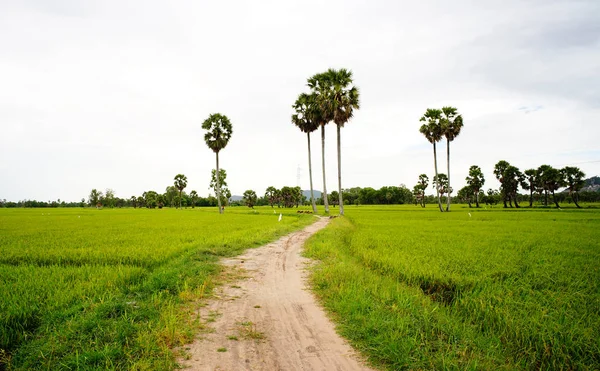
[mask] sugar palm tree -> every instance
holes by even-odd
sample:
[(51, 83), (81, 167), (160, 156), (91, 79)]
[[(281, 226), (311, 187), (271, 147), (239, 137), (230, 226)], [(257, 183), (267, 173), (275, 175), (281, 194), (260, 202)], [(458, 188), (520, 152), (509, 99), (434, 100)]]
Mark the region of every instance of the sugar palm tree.
[(333, 119), (331, 108), (327, 99), (329, 91), (331, 90), (331, 85), (330, 76), (326, 73), (319, 73), (308, 79), (308, 85), (314, 94), (319, 113), (317, 122), (321, 128), (322, 163), (323, 181), (323, 188), (322, 197), (324, 204), (325, 212), (329, 214), (329, 206), (327, 194), (325, 164), (325, 125)]
[(359, 109), (359, 91), (357, 87), (353, 85), (352, 72), (348, 70), (344, 69), (337, 70), (333, 69), (329, 69), (326, 73), (329, 81), (331, 85), (327, 99), (332, 114), (332, 118), (337, 127), (337, 149), (338, 171), (338, 183), (339, 211), (340, 215), (344, 215), (343, 198), (341, 175), (341, 129), (353, 116), (354, 110)]
[(577, 208), (582, 208), (578, 203), (579, 194), (579, 190), (585, 186), (585, 175), (579, 168), (568, 166), (560, 170), (560, 172), (564, 181), (564, 185), (566, 185), (570, 195)]
[(208, 130), (205, 134), (204, 139), (207, 145), (216, 155), (216, 177), (217, 189), (216, 189), (219, 213), (223, 214), (223, 209), (221, 205), (220, 189), (219, 184), (219, 153), (228, 143), (232, 134), (232, 125), (230, 121), (226, 116), (219, 113), (215, 113), (210, 115), (202, 124), (203, 129)]
[(185, 175), (181, 174), (177, 174), (174, 179), (174, 184), (175, 188), (179, 191), (179, 209), (181, 209), (181, 203), (182, 197), (181, 197), (183, 189), (187, 186), (187, 178)]
[[(420, 127), (420, 133), (424, 135), (429, 142), (433, 144), (434, 158), (434, 163), (435, 177), (437, 178), (438, 175), (437, 162), (436, 143), (441, 140), (443, 134), (441, 125), (440, 120), (441, 122), (442, 111), (438, 109), (431, 109), (429, 107), (423, 117), (421, 117), (420, 121), (427, 122)], [(438, 185), (436, 185), (436, 193), (438, 200), (438, 205), (442, 213), (444, 211), (442, 207), (441, 201), (440, 190)]]
[(468, 185), (475, 197), (476, 207), (479, 208), (479, 194), (482, 188), (485, 183), (485, 179), (480, 167), (476, 165), (472, 165), (469, 170), (469, 174), (465, 179)]
[(441, 123), (443, 134), (447, 140), (447, 166), (448, 188), (448, 195), (447, 202), (446, 211), (449, 211), (450, 207), (451, 194), (452, 190), (450, 182), (450, 142), (454, 140), (460, 133), (463, 126), (463, 120), (461, 115), (457, 114), (457, 110), (455, 107), (451, 107), (447, 106), (442, 108), (442, 116)]
[(319, 128), (318, 113), (319, 115), (315, 94), (310, 94), (301, 93), (298, 97), (293, 106), (296, 113), (292, 115), (292, 123), (298, 127), (303, 132), (307, 134), (308, 148), (308, 157), (309, 171), (310, 189), (312, 208), (314, 213), (317, 214), (316, 202), (314, 196), (312, 174), (311, 149), (310, 138), (310, 133), (313, 132)]

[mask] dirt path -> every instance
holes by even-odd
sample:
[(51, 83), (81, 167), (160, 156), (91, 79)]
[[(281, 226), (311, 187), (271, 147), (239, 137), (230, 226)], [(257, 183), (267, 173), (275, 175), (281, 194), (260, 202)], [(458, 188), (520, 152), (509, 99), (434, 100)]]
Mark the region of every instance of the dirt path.
[(345, 370), (370, 370), (358, 360), (350, 346), (336, 334), (333, 326), (306, 287), (306, 267), (311, 261), (300, 256), (301, 249), (307, 238), (327, 225), (329, 219), (321, 218), (315, 223), (298, 232), (286, 236), (275, 242), (256, 249), (250, 249), (243, 255), (223, 261), (230, 275), (246, 276), (218, 288), (215, 296), (201, 312), (202, 317), (214, 331), (202, 334), (198, 340), (189, 347), (189, 360), (179, 360), (183, 366), (192, 370), (221, 370), (225, 371), (250, 370)]

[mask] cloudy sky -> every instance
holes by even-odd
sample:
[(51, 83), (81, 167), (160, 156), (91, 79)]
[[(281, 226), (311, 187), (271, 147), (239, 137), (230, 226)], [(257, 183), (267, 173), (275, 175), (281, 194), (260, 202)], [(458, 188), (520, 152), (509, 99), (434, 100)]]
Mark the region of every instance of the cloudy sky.
[[(207, 196), (210, 171), (214, 166), (214, 154), (205, 146), (201, 124), (211, 113), (221, 112), (232, 120), (234, 131), (230, 144), (220, 153), (221, 166), (227, 170), (229, 187), (235, 195), (252, 188), (262, 195), (267, 186), (298, 185), (308, 189), (307, 138), (290, 123), (291, 106), (299, 93), (307, 91), (306, 78), (329, 68), (350, 68), (361, 94), (361, 108), (342, 132), (343, 187), (405, 184), (412, 188), (420, 173), (433, 174), (433, 148), (419, 132), (419, 119), (428, 107), (456, 106), (464, 117), (464, 130), (451, 145), (451, 176), (454, 189), (462, 187), (470, 165), (480, 165), (487, 179), (485, 188), (498, 186), (492, 174), (494, 164), (503, 158), (523, 170), (543, 164), (579, 166), (588, 176), (600, 175), (600, 2), (571, 0), (435, 1), (416, 2), (400, 1), (154, 1), (2, 0), (0, 6), (0, 199), (77, 200), (87, 196), (92, 188), (113, 188), (121, 198), (151, 190), (164, 191), (178, 172), (187, 175), (190, 189)], [(326, 159), (329, 191), (337, 187), (335, 126), (327, 127)], [(322, 189), (319, 136), (313, 135), (314, 188)], [(439, 144), (439, 166), (445, 167), (445, 144)]]

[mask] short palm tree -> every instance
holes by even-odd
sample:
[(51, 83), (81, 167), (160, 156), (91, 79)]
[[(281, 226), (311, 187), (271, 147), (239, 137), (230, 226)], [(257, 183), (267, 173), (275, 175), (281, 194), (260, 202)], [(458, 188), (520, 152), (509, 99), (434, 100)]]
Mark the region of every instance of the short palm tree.
[(344, 69), (337, 70), (333, 69), (329, 69), (326, 73), (330, 82), (331, 86), (327, 99), (332, 115), (333, 120), (337, 128), (337, 149), (338, 171), (338, 183), (339, 211), (340, 215), (344, 215), (343, 198), (341, 175), (341, 135), (340, 130), (353, 116), (354, 110), (359, 109), (359, 91), (357, 87), (353, 86), (352, 73), (351, 71)]
[(179, 192), (179, 209), (181, 209), (181, 203), (182, 197), (181, 197), (183, 189), (187, 186), (187, 178), (185, 175), (181, 174), (177, 174), (174, 179), (174, 184), (175, 188), (177, 188)]
[(450, 182), (450, 142), (454, 140), (460, 133), (463, 126), (463, 120), (461, 115), (457, 114), (457, 110), (455, 107), (451, 107), (447, 106), (442, 108), (442, 117), (441, 122), (443, 134), (447, 140), (447, 166), (448, 188), (448, 192), (446, 211), (449, 211), (450, 207), (451, 194), (452, 190)]
[[(429, 142), (433, 144), (435, 177), (437, 178), (438, 174), (437, 163), (436, 143), (440, 141), (443, 135), (442, 129), (440, 121), (441, 121), (442, 111), (438, 109), (431, 109), (429, 107), (423, 117), (421, 117), (420, 121), (427, 122), (420, 127), (420, 133), (424, 135)], [(444, 211), (441, 202), (440, 190), (438, 185), (436, 185), (436, 193), (440, 210), (442, 212)]]
[(310, 138), (310, 133), (313, 132), (319, 128), (318, 113), (318, 107), (316, 103), (316, 97), (314, 93), (309, 95), (302, 92), (299, 96), (293, 106), (295, 112), (292, 116), (292, 123), (298, 127), (303, 132), (307, 134), (308, 148), (308, 153), (309, 175), (312, 208), (314, 213), (317, 214), (316, 202), (314, 196), (312, 174), (311, 149)]
[(207, 145), (216, 155), (216, 180), (217, 188), (216, 193), (219, 209), (219, 213), (223, 214), (223, 209), (221, 203), (219, 180), (219, 153), (228, 143), (232, 134), (232, 125), (230, 121), (226, 116), (219, 113), (215, 113), (210, 115), (202, 124), (203, 129), (208, 130), (205, 134), (204, 139)]

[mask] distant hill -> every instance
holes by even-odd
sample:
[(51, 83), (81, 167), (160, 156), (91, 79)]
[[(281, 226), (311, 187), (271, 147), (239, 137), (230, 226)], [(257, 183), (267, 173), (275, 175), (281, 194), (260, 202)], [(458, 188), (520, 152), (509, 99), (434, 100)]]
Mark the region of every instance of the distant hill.
[(600, 192), (600, 177), (598, 176), (594, 176), (585, 180), (585, 185), (582, 189), (581, 191), (593, 192), (595, 191)]
[[(313, 192), (315, 199), (321, 198), (322, 192), (317, 190), (313, 190)], [(309, 201), (310, 199), (310, 190), (302, 190), (303, 194)]]
[[(241, 201), (243, 200), (243, 196), (236, 195), (232, 195), (230, 199), (231, 202)], [(321, 197), (322, 193), (321, 191), (315, 190), (313, 190), (315, 199), (317, 199)], [(302, 190), (303, 194), (309, 201), (310, 199), (310, 190)]]

